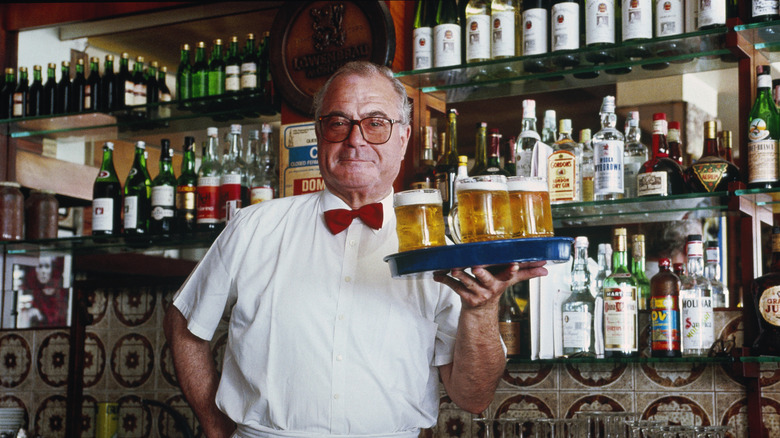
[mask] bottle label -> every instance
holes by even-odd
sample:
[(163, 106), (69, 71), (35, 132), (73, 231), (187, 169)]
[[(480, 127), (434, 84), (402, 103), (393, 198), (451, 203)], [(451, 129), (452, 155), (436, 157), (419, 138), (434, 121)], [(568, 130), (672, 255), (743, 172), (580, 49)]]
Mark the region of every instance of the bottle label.
[[(691, 165), (691, 167), (696, 178), (705, 188), (709, 192), (715, 191), (723, 177), (723, 175), (727, 173), (728, 166), (728, 162), (699, 162)], [(772, 161), (776, 160), (775, 156)]]
[(262, 187), (253, 187), (250, 192), (250, 203), (253, 205), (265, 201), (273, 199), (273, 189), (270, 187), (264, 186)]
[(251, 89), (257, 88), (257, 67), (256, 63), (252, 62), (246, 62), (241, 65), (240, 86), (242, 90)]
[(497, 11), (492, 13), (492, 58), (511, 57), (515, 56), (515, 11)]
[(516, 355), (520, 354), (521, 340), (521, 328), (519, 322), (509, 322), (499, 321), (499, 329), (500, 335), (507, 349), (507, 355)]
[(196, 220), (198, 224), (213, 224), (219, 222), (219, 209), (217, 208), (219, 197), (219, 177), (202, 177), (198, 179), (197, 196), (197, 213)]
[(138, 84), (134, 84), (133, 92), (134, 98), (134, 105), (146, 105), (147, 101), (147, 88), (145, 84), (140, 83)]
[(776, 0), (752, 0), (752, 17), (757, 17), (765, 15), (777, 15), (780, 11), (780, 3)]
[(771, 139), (771, 133), (765, 120), (761, 118), (755, 118), (750, 121), (748, 137), (748, 183), (761, 182), (772, 182), (778, 180), (778, 165), (776, 156), (778, 149), (778, 139)]
[(624, 142), (619, 140), (605, 140), (607, 141), (593, 142), (595, 166), (594, 181), (594, 192), (596, 196), (611, 194), (623, 194), (624, 190), (623, 152)]
[(173, 207), (175, 204), (175, 190), (173, 186), (165, 185), (160, 186), (156, 186), (152, 187), (151, 192), (151, 205), (154, 206)]
[(621, 287), (604, 288), (604, 312), (603, 316), (604, 330), (604, 346), (606, 351), (636, 351), (637, 329), (636, 325), (637, 315), (636, 286), (625, 285)]
[(491, 54), (490, 33), (490, 16), (485, 14), (480, 14), (467, 17), (466, 34), (466, 58), (467, 62), (474, 60), (485, 60), (490, 59)]
[(622, 37), (624, 41), (634, 39), (647, 39), (652, 38), (652, 0), (622, 0)]
[(763, 291), (760, 297), (758, 305), (759, 305), (759, 311), (763, 319), (767, 322), (775, 326), (780, 326), (780, 286), (773, 286)]
[(638, 174), (636, 179), (637, 183), (637, 196), (664, 196), (669, 195), (667, 181), (668, 174), (664, 171), (657, 171), (646, 173)]
[(586, 19), (585, 23), (586, 31), (586, 45), (601, 43), (607, 43), (611, 44), (615, 43), (615, 13), (614, 0), (590, 0), (586, 2)]
[(686, 291), (681, 291), (682, 319), (683, 350), (698, 349), (709, 349), (712, 345), (714, 341), (713, 310), (711, 297), (701, 296), (702, 290), (690, 290)]
[(574, 152), (561, 150), (553, 152), (547, 160), (548, 166), (547, 174), (548, 174), (549, 197), (551, 202), (568, 201), (575, 201), (577, 193), (576, 186), (577, 177), (576, 166), (576, 158)]
[(590, 349), (590, 335), (592, 328), (592, 318), (590, 312), (580, 311), (566, 311), (562, 312), (563, 338), (563, 349), (569, 348), (585, 350)]
[(92, 204), (92, 229), (95, 231), (101, 231), (114, 232), (113, 228), (114, 220), (113, 216), (114, 210), (114, 198), (94, 198)]
[(413, 32), (413, 70), (427, 69), (432, 67), (433, 43), (432, 28), (428, 27), (415, 28)]
[(226, 220), (230, 219), (234, 214), (227, 214), (240, 208), (241, 208), (241, 175), (231, 174), (221, 175), (219, 193), (219, 217)]
[(127, 230), (134, 229), (138, 228), (138, 196), (126, 196), (124, 199), (124, 228)]
[(455, 24), (441, 24), (434, 27), (434, 67), (442, 67), (458, 65), (461, 63), (461, 29), (459, 25)]
[(667, 120), (661, 119), (657, 120), (653, 120), (653, 135), (662, 135), (666, 136), (668, 131), (668, 124)]
[(230, 65), (226, 66), (225, 85), (225, 90), (234, 92), (239, 91), (241, 86), (240, 67), (237, 65)]
[(579, 48), (579, 39), (580, 35), (579, 28), (579, 4), (575, 2), (566, 2), (553, 5), (551, 13), (551, 47), (552, 51), (567, 50), (575, 50)]
[(656, 37), (670, 36), (683, 33), (684, 29), (684, 12), (682, 0), (660, 0), (655, 3), (656, 18), (656, 23), (655, 27)]
[(91, 85), (85, 85), (84, 91), (83, 104), (85, 110), (93, 109), (92, 108), (91, 89)]
[(697, 1), (698, 9), (698, 26), (699, 28), (716, 25), (724, 25), (726, 21), (726, 0), (709, 0), (707, 1)]
[(23, 103), (23, 93), (19, 92), (17, 93), (13, 93), (12, 100), (13, 98), (12, 116), (17, 117), (25, 117), (25, 109)]
[(651, 297), (651, 349), (663, 351), (668, 350), (678, 351), (680, 348), (679, 312), (677, 309), (677, 297), (673, 295), (669, 295), (661, 297)]
[[(516, 158), (517, 175), (522, 176), (532, 176), (533, 150), (533, 146), (528, 148), (522, 148)], [(533, 139), (533, 143), (537, 142)]]
[(194, 211), (196, 207), (196, 203), (197, 189), (195, 186), (178, 186), (176, 190), (176, 209), (181, 211), (182, 210), (190, 210)]
[(541, 8), (529, 9), (523, 12), (523, 27), (522, 31), (523, 39), (523, 56), (542, 54), (547, 53), (548, 49), (548, 40), (547, 36), (548, 20), (547, 9)]
[(715, 247), (708, 247), (705, 251), (706, 255), (706, 259), (708, 263), (718, 263), (720, 257), (719, 248)]

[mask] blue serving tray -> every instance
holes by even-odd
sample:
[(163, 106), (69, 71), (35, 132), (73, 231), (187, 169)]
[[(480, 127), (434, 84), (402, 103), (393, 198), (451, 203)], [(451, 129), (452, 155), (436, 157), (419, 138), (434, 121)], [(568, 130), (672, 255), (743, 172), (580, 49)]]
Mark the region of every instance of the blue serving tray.
[(515, 262), (547, 261), (560, 262), (568, 260), (570, 256), (573, 239), (569, 237), (541, 237), (537, 238), (510, 239), (449, 245), (408, 251), (389, 255), (383, 259), (389, 264), (392, 277), (399, 277), (413, 274), (458, 268), (466, 268), (476, 266), (482, 266), (503, 265)]

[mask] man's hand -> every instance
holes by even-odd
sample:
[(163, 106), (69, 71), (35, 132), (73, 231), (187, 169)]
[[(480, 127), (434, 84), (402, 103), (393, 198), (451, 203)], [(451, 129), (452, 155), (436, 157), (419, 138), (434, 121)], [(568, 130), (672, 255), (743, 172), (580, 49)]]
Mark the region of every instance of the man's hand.
[(505, 290), (516, 283), (528, 279), (547, 275), (547, 270), (543, 267), (546, 262), (542, 261), (537, 262), (515, 263), (510, 264), (495, 274), (491, 273), (494, 269), (479, 266), (471, 268), (471, 274), (466, 273), (464, 269), (453, 269), (448, 272), (442, 271), (434, 273), (434, 280), (442, 283), (453, 289), (461, 298), (465, 308), (476, 308), (481, 307), (491, 302), (496, 302)]

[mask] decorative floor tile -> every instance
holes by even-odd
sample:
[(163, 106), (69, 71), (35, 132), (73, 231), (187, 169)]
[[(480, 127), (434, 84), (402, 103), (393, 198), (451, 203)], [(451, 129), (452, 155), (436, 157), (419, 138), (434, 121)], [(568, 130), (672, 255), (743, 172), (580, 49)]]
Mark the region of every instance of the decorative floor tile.
[(591, 394), (579, 392), (577, 393), (561, 392), (559, 396), (560, 408), (560, 418), (574, 418), (577, 412), (586, 411), (629, 412), (633, 412), (633, 394), (628, 392), (622, 393), (614, 392), (610, 392), (606, 394)]
[(585, 388), (602, 388), (609, 387), (610, 390), (624, 390), (633, 389), (634, 385), (633, 378), (629, 364), (621, 363), (568, 363), (562, 366), (565, 371), (561, 373), (561, 379), (560, 388), (563, 390), (569, 389), (578, 390)]
[(439, 414), (436, 425), (431, 430), (431, 435), (438, 438), (455, 437), (468, 438), (474, 436), (472, 429), (473, 428), (472, 419), (473, 415), (460, 409), (446, 396), (440, 398)]
[(113, 308), (116, 318), (122, 323), (127, 326), (135, 327), (143, 324), (150, 320), (154, 314), (156, 301), (156, 296), (153, 290), (149, 288), (123, 288), (113, 295)]
[(519, 364), (509, 363), (506, 368), (500, 383), (501, 389), (510, 386), (515, 388), (536, 389), (556, 389), (556, 379), (557, 371), (553, 364), (546, 364), (524, 363)]
[(68, 360), (70, 348), (70, 342), (68, 333), (63, 331), (59, 331), (51, 333), (43, 339), (39, 347), (36, 361), (39, 378), (48, 385), (54, 387), (63, 387), (67, 384), (68, 376)]
[(34, 428), (36, 433), (44, 437), (65, 437), (66, 411), (66, 397), (61, 395), (54, 395), (44, 399), (39, 405), (35, 413)]
[(106, 365), (106, 354), (104, 345), (100, 338), (95, 333), (87, 332), (85, 341), (84, 364), (84, 369), (83, 384), (84, 388), (89, 388), (98, 384), (102, 380)]
[(636, 366), (637, 388), (644, 388), (647, 390), (652, 390), (666, 388), (684, 388), (688, 391), (713, 391), (712, 367), (701, 363), (685, 362), (683, 363), (643, 363)]
[(110, 289), (93, 289), (86, 292), (86, 298), (89, 305), (87, 309), (88, 313), (93, 317), (93, 322), (90, 327), (91, 329), (100, 328), (98, 327), (108, 326), (108, 322), (105, 317), (107, 312), (108, 304), (108, 297), (112, 290)]
[(150, 409), (142, 404), (142, 399), (136, 395), (127, 395), (116, 400), (119, 405), (117, 435), (126, 438), (146, 438), (150, 437), (152, 428), (152, 418)]
[(122, 337), (114, 344), (111, 356), (111, 370), (114, 377), (122, 386), (130, 388), (135, 388), (140, 386), (149, 380), (154, 369), (154, 351), (151, 342), (143, 335), (136, 333), (131, 333)]
[(557, 408), (554, 404), (555, 399), (546, 399), (540, 394), (517, 394), (504, 399), (496, 408), (492, 417), (496, 419), (509, 418), (521, 419), (530, 421), (539, 418), (555, 418), (557, 415)]
[[(714, 411), (713, 398), (712, 394), (701, 394), (697, 396), (693, 394), (681, 395), (669, 395), (663, 394), (638, 394), (637, 401), (638, 410), (642, 414), (641, 419), (665, 422), (674, 425), (713, 425), (712, 412)], [(646, 406), (643, 400), (653, 398)]]
[(5, 388), (15, 388), (22, 384), (27, 378), (30, 373), (32, 366), (32, 355), (30, 346), (27, 340), (23, 337), (15, 333), (8, 333), (0, 336), (0, 385)]

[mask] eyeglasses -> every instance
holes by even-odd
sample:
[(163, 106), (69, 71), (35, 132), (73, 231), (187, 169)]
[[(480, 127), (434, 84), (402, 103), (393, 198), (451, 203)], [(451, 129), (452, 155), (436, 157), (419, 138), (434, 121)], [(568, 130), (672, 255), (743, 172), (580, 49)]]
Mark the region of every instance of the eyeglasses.
[(354, 120), (340, 116), (333, 115), (329, 116), (321, 116), (318, 120), (320, 124), (322, 137), (327, 141), (337, 143), (347, 139), (352, 131), (354, 125), (358, 126), (362, 136), (367, 143), (374, 144), (385, 144), (390, 138), (394, 123), (402, 123), (398, 120), (394, 120), (383, 117), (369, 117), (359, 120)]

